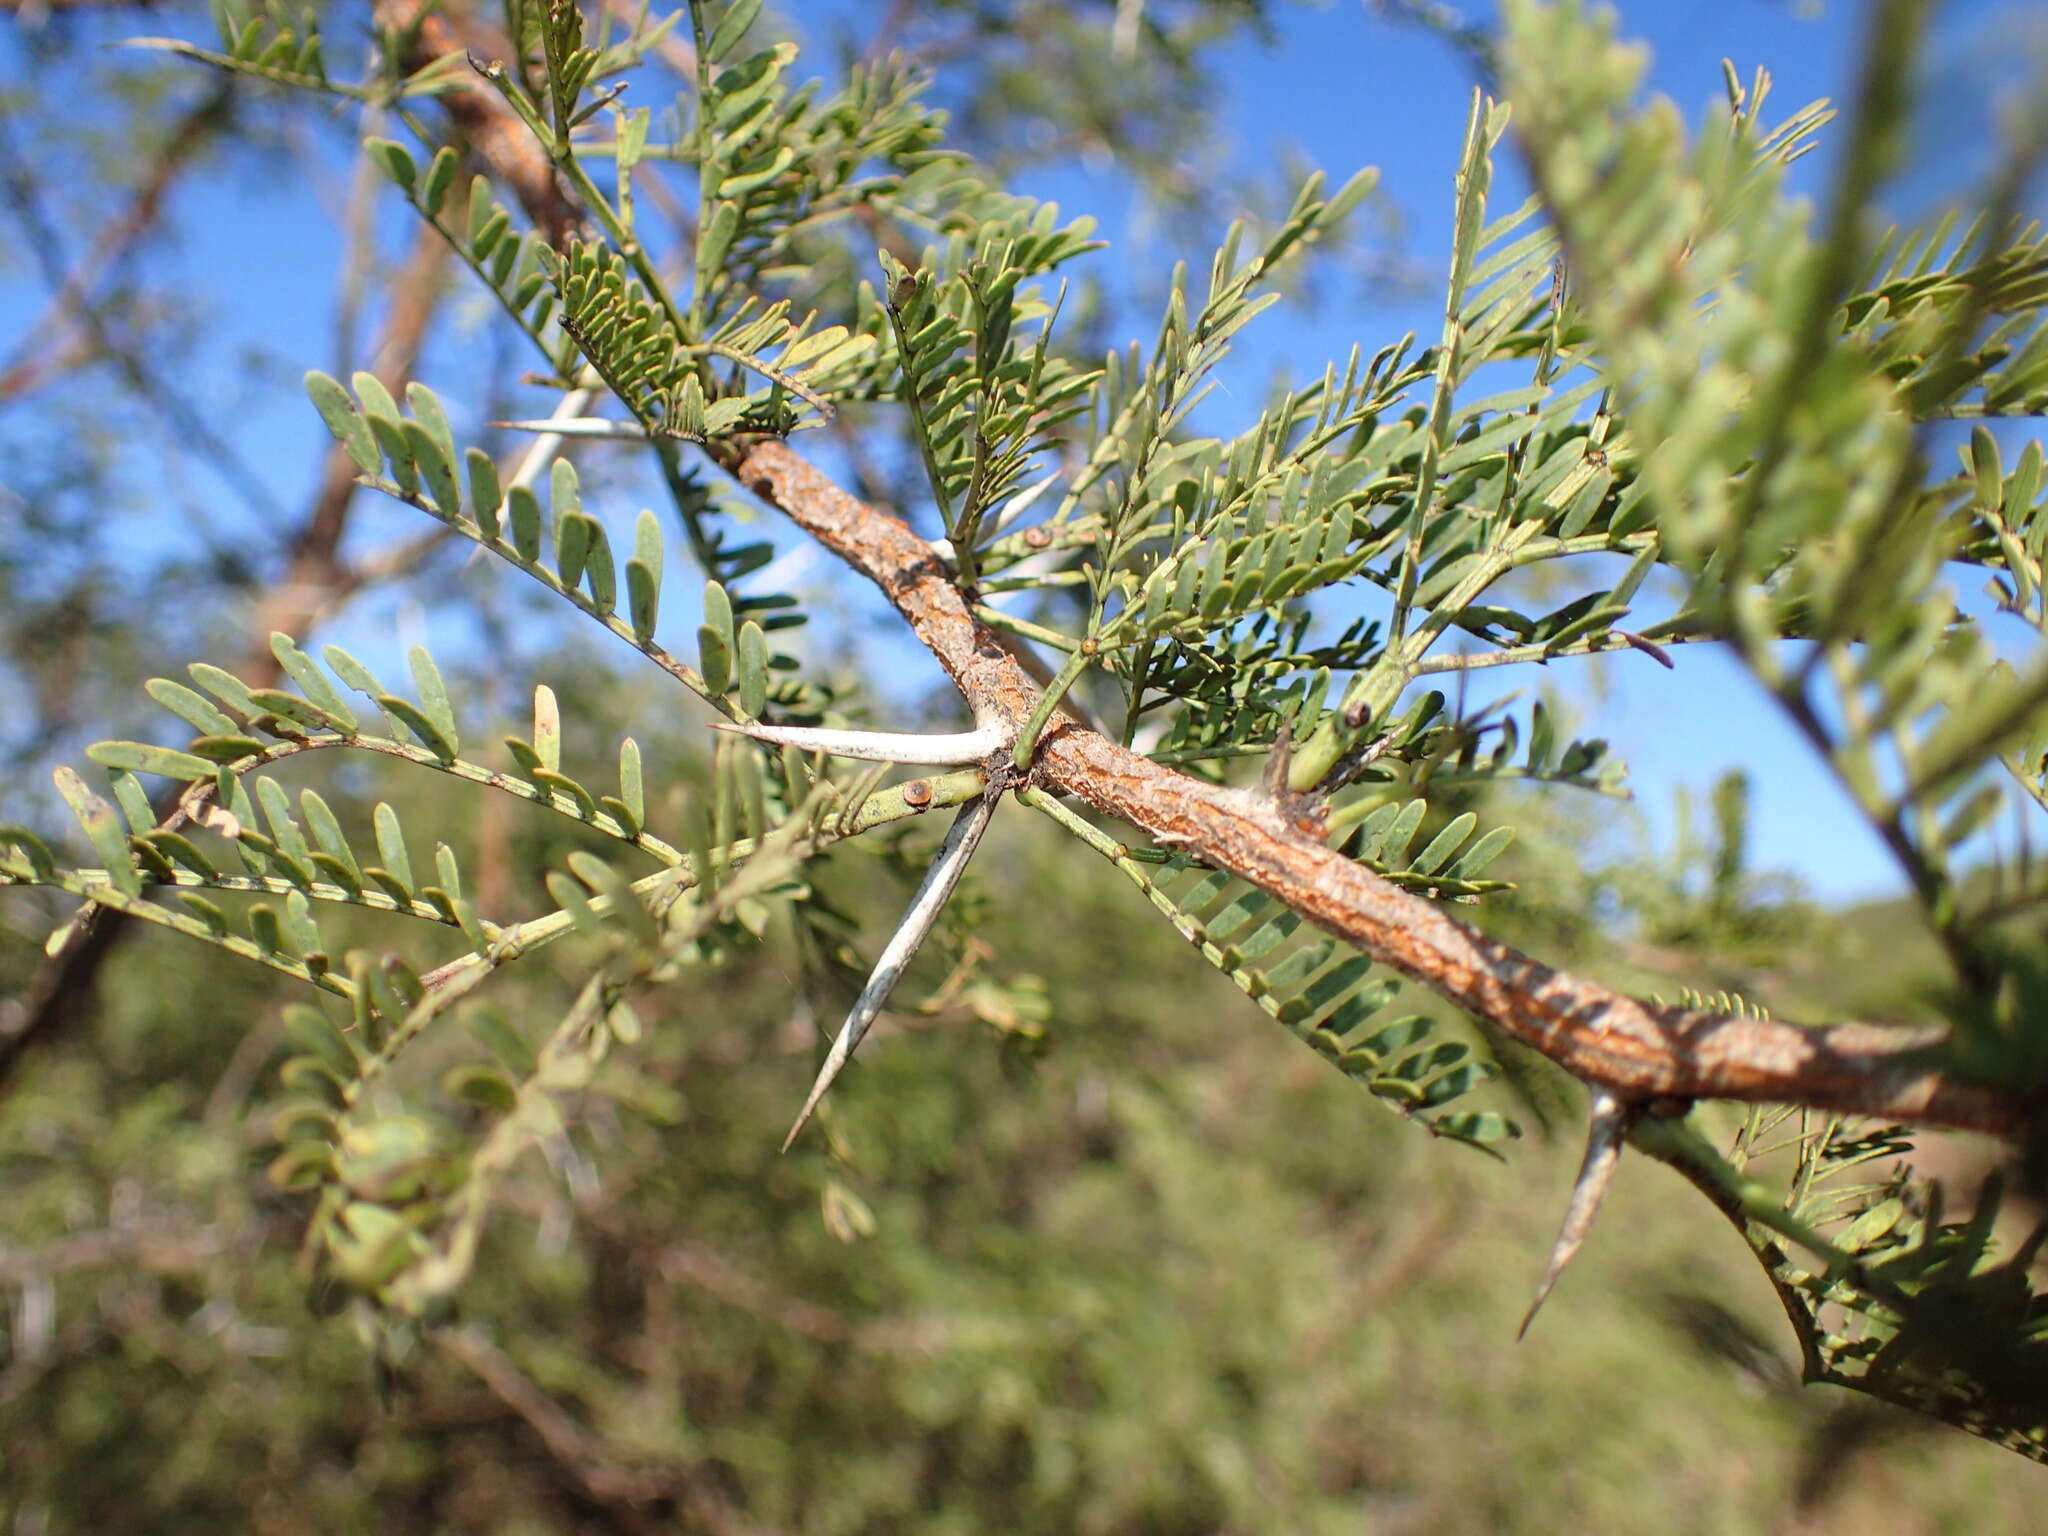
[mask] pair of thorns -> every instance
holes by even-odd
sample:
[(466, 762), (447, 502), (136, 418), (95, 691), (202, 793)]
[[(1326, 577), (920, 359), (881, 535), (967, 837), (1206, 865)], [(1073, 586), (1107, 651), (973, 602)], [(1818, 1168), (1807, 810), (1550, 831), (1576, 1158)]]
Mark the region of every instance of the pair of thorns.
[[(954, 734), (912, 734), (766, 725), (752, 722), (715, 722), (716, 727), (766, 743), (847, 758), (929, 766), (984, 765), (989, 778), (983, 793), (961, 809), (837, 1035), (781, 1150), (788, 1151), (889, 999), (900, 978), (923, 945), (977, 847), (1004, 792), (1027, 779), (1029, 747), (1020, 763), (1014, 742), (996, 724)], [(1524, 1335), (1567, 1265), (1585, 1241), (1609, 1187), (1637, 1107), (1602, 1089), (1593, 1091), (1588, 1143), (1561, 1226), (1518, 1335)]]
[(985, 765), (989, 779), (981, 795), (962, 807), (895, 932), (883, 947), (868, 980), (850, 1010), (782, 1147), (788, 1150), (850, 1058), (929, 935), (987, 827), (1002, 793), (1024, 778), (1012, 754), (1014, 745), (999, 726), (989, 725), (970, 732), (932, 735), (765, 725), (753, 722), (715, 722), (717, 727), (769, 744), (846, 758), (927, 766)]

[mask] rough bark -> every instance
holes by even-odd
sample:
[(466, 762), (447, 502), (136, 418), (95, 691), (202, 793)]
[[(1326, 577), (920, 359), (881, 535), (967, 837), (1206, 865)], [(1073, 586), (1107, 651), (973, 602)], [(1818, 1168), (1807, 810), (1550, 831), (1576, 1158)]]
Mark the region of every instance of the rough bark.
[[(1253, 790), (1213, 786), (1146, 759), (1068, 719), (1049, 727), (1033, 766), (1044, 784), (1271, 893), (1311, 922), (1539, 1051), (1574, 1075), (1627, 1101), (1709, 1098), (1792, 1104), (2009, 1136), (2022, 1129), (2036, 1106), (1994, 1087), (1955, 1080), (1934, 1064), (1943, 1029), (1848, 1023), (1816, 1026), (1656, 1005), (1557, 970), (1477, 931), (1328, 846), (1313, 807)], [(908, 527), (849, 496), (781, 441), (767, 440), (722, 455), (734, 476), (877, 586), (958, 686), (979, 721), (1021, 726), (1042, 691), (972, 611), (939, 559)]]

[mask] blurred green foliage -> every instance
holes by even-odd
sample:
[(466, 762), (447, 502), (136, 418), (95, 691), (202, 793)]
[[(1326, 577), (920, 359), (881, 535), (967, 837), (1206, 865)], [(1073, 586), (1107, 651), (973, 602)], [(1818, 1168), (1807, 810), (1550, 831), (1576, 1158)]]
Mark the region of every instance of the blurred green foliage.
[[(1738, 1240), (1665, 1170), (1631, 1159), (1596, 1238), (1528, 1345), (1508, 1347), (1570, 1169), (1546, 1141), (1506, 1164), (1444, 1150), (1385, 1116), (1262, 1017), (1090, 856), (1017, 815), (1002, 820), (876, 1040), (822, 1116), (822, 1149), (776, 1156), (779, 1126), (931, 841), (915, 824), (838, 847), (805, 868), (806, 900), (692, 951), (705, 965), (634, 997), (614, 1049), (498, 1187), (473, 1272), (409, 1316), (349, 1292), (318, 1256), (324, 1212), (273, 1180), (278, 1111), (308, 1106), (279, 1082), (294, 986), (158, 933), (132, 939), (108, 966), (84, 1021), (24, 1060), (1, 1102), (0, 1514), (17, 1530), (1250, 1531), (2022, 1530), (2037, 1522), (2040, 1470), (1857, 1397), (1800, 1390), (1771, 1293)], [(1720, 991), (1802, 1018), (1950, 1016), (1940, 953), (1907, 908), (1822, 913), (1751, 858), (1743, 781), (1724, 780), (1672, 858), (1650, 857), (1633, 822), (1444, 774), (1406, 825), (1406, 847), (1429, 847), (1471, 811), (1513, 821), (1521, 836), (1479, 920), (1536, 953), (1643, 992)], [(966, 39), (965, 138), (1000, 177), (1045, 157), (1113, 155), (1167, 208), (1212, 213), (1216, 187), (1178, 152), (1211, 108), (1216, 54), (1266, 7), (1195, 0), (1175, 6), (931, 6)], [(128, 628), (106, 603), (97, 496), (135, 473), (95, 399), (75, 463), (28, 454), (29, 524), (0, 545), (11, 657), (41, 700), (34, 725), (0, 741), (17, 761), (41, 759), (84, 722), (120, 729), (96, 685), (205, 643), (206, 603)], [(353, 817), (381, 797), (408, 827), (461, 844), (476, 905), (507, 919), (549, 912), (569, 857), (601, 843), (577, 825), (375, 760), (293, 765)], [(562, 772), (609, 785), (601, 743), (640, 738), (658, 826), (713, 774), (674, 698), (572, 649), (549, 656), (549, 682), (575, 704)], [(1280, 628), (1205, 629), (1280, 586), (1240, 587), (1221, 511), (1200, 579), (1145, 610), (1194, 638), (1127, 677), (1132, 717), (1148, 685), (1188, 703), (1198, 654), (1256, 675)], [(431, 1032), (362, 1097), (378, 1130), (422, 1137), (455, 1179), (493, 1122), (436, 1087), (477, 1063), (465, 1030)], [(812, 185), (771, 187), (788, 161), (748, 132), (699, 162), (747, 213), (750, 259), (849, 308), (850, 246), (798, 263), (778, 240)], [(1280, 715), (1312, 721), (1330, 677), (1365, 663), (1367, 642), (1286, 661), (1321, 681), (1246, 693), (1229, 674), (1169, 750), (1273, 745)], [(896, 506), (963, 493), (967, 469), (901, 428), (877, 464), (857, 462), (887, 368), (849, 398), (838, 441), (865, 496)], [(534, 1041), (610, 956), (588, 936), (509, 969), (477, 1022)], [(764, 633), (720, 593), (706, 596), (705, 695), (758, 717), (769, 697)], [(1495, 280), (1547, 371), (1569, 326), (1541, 232)], [(1506, 1099), (1533, 1128), (1575, 1125), (1581, 1090), (1527, 1049), (1492, 1039)], [(345, 907), (324, 922), (333, 955), (402, 946), (418, 966), (464, 953), (468, 941)], [(11, 889), (0, 907), (0, 996), (25, 988), (62, 904)], [(1528, 748), (1483, 766), (1613, 790), (1609, 763), (1532, 715)], [(736, 581), (759, 563), (717, 542), (713, 507), (667, 457), (661, 469), (701, 574)], [(1437, 366), (1436, 447), (1470, 449), (1459, 494), (1521, 459), (1471, 445), (1514, 412), (1482, 401), (1453, 436), (1452, 366)], [(1411, 766), (1463, 768), (1491, 720), (1410, 732), (1379, 772), (1404, 796)], [(462, 500), (447, 421), (414, 396), (409, 459), (451, 518)], [(250, 592), (279, 549), (244, 560), (184, 551), (154, 573), (179, 593)], [(972, 290), (974, 366), (1008, 347), (1008, 244)], [(1547, 402), (1557, 453), (1605, 476), (1614, 446), (1567, 395)], [(411, 157), (371, 145), (423, 213), (443, 207), (456, 151)], [(676, 339), (675, 417), (706, 437), (696, 296)], [(1477, 249), (1485, 154), (1506, 120), (1480, 104), (1460, 186), (1466, 260)], [(937, 205), (969, 234), (1030, 216), (991, 183)], [(1985, 517), (2034, 512), (1980, 441), (1966, 458)], [(1631, 125), (1624, 51), (1564, 85)], [(580, 11), (528, 7), (551, 77), (582, 41)], [(1190, 396), (1212, 359), (1165, 356), (1121, 376)], [(609, 614), (616, 594), (558, 543), (552, 552), (578, 607)], [(1119, 558), (1162, 536), (1135, 492), (1107, 523)], [(779, 410), (785, 380), (744, 327), (719, 333)], [(134, 346), (121, 355), (134, 409), (179, 423)], [(1330, 583), (1350, 574), (1351, 507), (1317, 525)], [(533, 244), (488, 279), (545, 308)], [(1921, 1165), (1966, 1190), (1984, 1168), (1933, 1139)], [(1290, 243), (1325, 215), (1310, 191), (1268, 209)], [(1013, 410), (1018, 445), (1072, 401), (1056, 389)], [(567, 331), (542, 340), (566, 378), (601, 349)], [(260, 74), (271, 28), (302, 44), (274, 7), (234, 61)], [(931, 320), (909, 268), (891, 269), (889, 310)], [(777, 129), (822, 157), (839, 108)], [(918, 154), (928, 123), (900, 102), (876, 113)], [(1393, 347), (1369, 371), (1416, 386), (1433, 371)], [(1125, 445), (1142, 471), (1167, 429), (1137, 414)], [(1073, 324), (1087, 347), (1105, 330), (1101, 294), (1079, 294)], [(1810, 604), (1749, 639), (1762, 656), (1821, 611)], [(578, 479), (555, 475), (556, 524), (606, 546), (571, 515)], [(491, 190), (454, 247), (482, 268)], [(529, 613), (489, 599), (477, 624), (496, 643)], [(497, 675), (452, 677), (465, 700), (501, 699)], [(1273, 408), (1295, 425), (1335, 408), (1310, 394)], [(1564, 645), (1587, 620), (1559, 608), (1542, 633)], [(697, 249), (705, 291), (741, 265)], [(1345, 378), (1361, 449), (1379, 427)], [(945, 527), (971, 557), (981, 506)], [(431, 580), (415, 588), (466, 603), (478, 583)], [(560, 631), (537, 629), (497, 655), (553, 648)], [(2012, 540), (1970, 558), (2027, 571)], [(1724, 1142), (1742, 1121), (1708, 1107), (1698, 1122)], [(620, 297), (639, 248), (604, 258)], [(1406, 7), (1468, 44), (1455, 17)], [(1040, 619), (1074, 620), (1051, 588)], [(870, 292), (861, 341), (884, 329)], [(1632, 248), (1616, 268), (1664, 269)]]
[[(113, 960), (92, 1028), (30, 1058), (0, 1109), (0, 1186), (8, 1191), (0, 1274), (13, 1301), (0, 1363), (0, 1513), (16, 1530), (1046, 1532), (1360, 1531), (1769, 1530), (1808, 1500), (1803, 1530), (2030, 1530), (2042, 1471), (1990, 1447), (1796, 1382), (1768, 1291), (1733, 1233), (1701, 1233), (1696, 1199), (1664, 1168), (1631, 1162), (1589, 1249), (1527, 1344), (1509, 1342), (1569, 1176), (1569, 1147), (1527, 1148), (1508, 1165), (1449, 1153), (1380, 1114), (1204, 966), (1087, 853), (1009, 817), (965, 890), (977, 941), (1045, 982), (1049, 1016), (992, 1023), (944, 990), (950, 956), (920, 963), (892, 1037), (877, 1038), (826, 1111), (832, 1157), (775, 1155), (776, 1132), (811, 1071), (813, 1022), (846, 997), (794, 998), (773, 943), (640, 1002), (648, 1034), (572, 1118), (573, 1130), (516, 1170), (455, 1316), (433, 1332), (401, 1331), (304, 1284), (293, 1251), (308, 1212), (266, 1179), (281, 1005), (299, 991), (170, 936), (145, 935)], [(1645, 979), (1704, 958), (1776, 1002), (1841, 996), (1835, 977), (1896, 994), (1913, 973), (1871, 963), (1871, 923), (1743, 895), (1733, 901), (1699, 877), (1730, 862), (1704, 826), (1689, 868), (1628, 855), (1594, 866), (1598, 905), (1627, 901), (1672, 948), (1617, 943), (1570, 919), (1581, 903), (1520, 895), (1501, 923)], [(479, 836), (520, 908), (567, 850), (552, 819), (516, 806)], [(888, 911), (906, 873), (858, 840), (813, 867), (828, 896)], [(417, 823), (458, 827), (479, 805), (415, 771), (375, 785)], [(540, 963), (515, 973), (498, 1005), (551, 1018), (567, 1000), (567, 977)], [(20, 980), (35, 956), (17, 935), (0, 954), (0, 990)], [(1575, 1092), (1544, 1068), (1527, 1089), (1573, 1117)], [(693, 748), (685, 734), (648, 741), (649, 762), (682, 765)], [(1027, 917), (1054, 902), (1069, 916), (1053, 935)], [(1525, 820), (1523, 859), (1545, 860), (1542, 829)], [(446, 1063), (427, 1050), (408, 1070), (428, 1079)]]

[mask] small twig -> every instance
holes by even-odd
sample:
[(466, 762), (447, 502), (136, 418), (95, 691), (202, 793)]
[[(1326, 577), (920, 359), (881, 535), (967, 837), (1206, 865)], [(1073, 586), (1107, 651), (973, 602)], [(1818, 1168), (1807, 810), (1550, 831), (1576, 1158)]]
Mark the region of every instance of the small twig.
[[(998, 538), (1052, 486), (1061, 479), (1063, 471), (1056, 471), (1010, 498), (994, 517), (986, 520), (979, 532), (977, 543)], [(929, 541), (933, 550), (944, 560), (954, 563), (956, 556), (952, 542), (944, 537)]]
[(575, 1479), (587, 1494), (605, 1504), (639, 1505), (665, 1496), (681, 1495), (698, 1528), (736, 1534), (745, 1529), (697, 1478), (691, 1465), (674, 1461), (634, 1464), (622, 1462), (601, 1436), (582, 1425), (474, 1326), (436, 1331), (431, 1336), (444, 1351), (470, 1369), (492, 1393), (531, 1427), (550, 1456)]
[(1046, 687), (1039, 700), (1016, 733), (1011, 749), (1015, 763), (1021, 770), (1030, 766), (1040, 735), (1067, 693), (1091, 664), (1098, 650), (1093, 636), (1083, 640)]
[(944, 1317), (886, 1317), (856, 1320), (803, 1298), (781, 1294), (701, 1243), (677, 1242), (660, 1248), (659, 1267), (662, 1277), (694, 1286), (711, 1298), (768, 1323), (822, 1343), (849, 1346), (857, 1350), (887, 1353), (934, 1349), (945, 1345), (955, 1329)]

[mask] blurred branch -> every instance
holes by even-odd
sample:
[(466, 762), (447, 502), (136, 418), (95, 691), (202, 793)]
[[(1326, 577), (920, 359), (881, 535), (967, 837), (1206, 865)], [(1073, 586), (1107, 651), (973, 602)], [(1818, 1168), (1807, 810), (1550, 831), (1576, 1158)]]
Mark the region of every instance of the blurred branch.
[[(582, 216), (557, 179), (546, 153), (500, 96), (479, 81), (446, 90), (438, 97), (452, 122), (499, 179), (506, 184), (550, 244), (559, 248), (582, 227)], [(509, 61), (514, 50), (505, 36), (467, 11), (453, 13), (432, 7), (430, 0), (377, 0), (372, 12), (377, 23), (413, 40), (414, 47), (399, 63), (411, 72), (453, 52), (488, 60)]]
[(24, 1286), (41, 1277), (117, 1264), (154, 1273), (180, 1273), (203, 1269), (231, 1246), (216, 1228), (195, 1229), (188, 1223), (166, 1223), (143, 1227), (111, 1229), (73, 1234), (34, 1248), (0, 1249), (0, 1285)]
[(437, 1331), (430, 1336), (445, 1352), (471, 1370), (485, 1386), (531, 1427), (551, 1457), (569, 1472), (592, 1498), (609, 1505), (637, 1505), (672, 1496), (682, 1503), (695, 1528), (721, 1536), (741, 1536), (749, 1529), (690, 1466), (673, 1463), (630, 1465), (616, 1458), (603, 1439), (578, 1422), (474, 1326)]
[[(82, 297), (70, 304), (70, 311), (98, 354), (114, 365), (136, 397), (165, 422), (179, 440), (212, 466), (223, 480), (267, 522), (282, 521), (285, 512), (266, 484), (187, 402), (182, 394), (164, 381), (136, 349), (122, 343), (100, 310)], [(51, 291), (53, 305), (65, 304), (65, 294), (72, 292), (72, 270), (65, 257), (62, 236), (45, 208), (43, 190), (14, 139), (8, 116), (0, 113), (0, 189), (24, 233), (26, 246)]]
[(699, 1289), (716, 1300), (769, 1323), (823, 1343), (846, 1344), (859, 1349), (884, 1352), (939, 1349), (948, 1343), (954, 1330), (944, 1319), (886, 1319), (858, 1321), (804, 1299), (780, 1293), (745, 1273), (702, 1244), (677, 1242), (662, 1246), (658, 1264), (663, 1275)]
[(156, 8), (158, 0), (0, 0), (0, 13), (13, 14), (25, 25), (35, 26), (52, 13), (79, 11), (91, 9), (126, 9), (151, 10)]
[[(93, 349), (66, 335), (91, 305), (93, 291), (104, 275), (125, 260), (143, 236), (157, 225), (168, 190), (181, 172), (193, 164), (209, 139), (231, 121), (232, 84), (224, 79), (173, 125), (120, 213), (105, 224), (85, 254), (67, 272), (43, 312), (24, 330), (14, 354), (0, 370), (0, 403), (22, 395), (44, 379), (93, 355)], [(41, 338), (42, 348), (32, 354), (31, 347)]]

